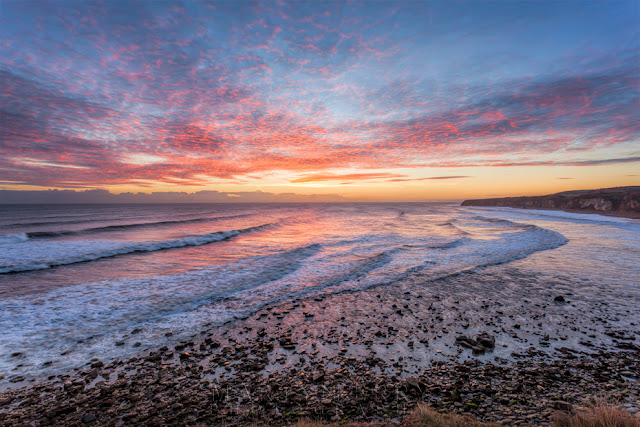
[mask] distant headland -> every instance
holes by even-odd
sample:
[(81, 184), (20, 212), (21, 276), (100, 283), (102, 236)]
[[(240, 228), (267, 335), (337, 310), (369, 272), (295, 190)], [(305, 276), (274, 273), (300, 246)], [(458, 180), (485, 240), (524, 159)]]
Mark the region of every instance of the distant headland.
[(640, 186), (629, 186), (589, 190), (579, 190), (562, 192), (554, 194), (541, 196), (530, 196), (484, 199), (465, 200), (461, 206), (478, 206), (507, 207), (531, 209), (545, 209), (584, 213), (594, 213), (606, 215), (640, 218)]

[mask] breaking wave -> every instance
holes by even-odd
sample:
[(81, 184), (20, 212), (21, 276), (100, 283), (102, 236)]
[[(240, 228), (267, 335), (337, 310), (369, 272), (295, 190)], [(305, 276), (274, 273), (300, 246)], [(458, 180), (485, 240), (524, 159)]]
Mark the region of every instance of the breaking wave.
[[(231, 230), (204, 234), (176, 239), (161, 241), (131, 242), (99, 241), (77, 241), (45, 242), (31, 241), (24, 245), (19, 244), (6, 249), (0, 260), (0, 273), (8, 273), (47, 269), (58, 266), (90, 261), (127, 254), (145, 252), (151, 252), (168, 249), (192, 246), (198, 246), (228, 239), (239, 234), (264, 229), (274, 224), (265, 224), (259, 226), (238, 230)], [(26, 239), (20, 240), (24, 233), (15, 236), (15, 243), (27, 241)]]

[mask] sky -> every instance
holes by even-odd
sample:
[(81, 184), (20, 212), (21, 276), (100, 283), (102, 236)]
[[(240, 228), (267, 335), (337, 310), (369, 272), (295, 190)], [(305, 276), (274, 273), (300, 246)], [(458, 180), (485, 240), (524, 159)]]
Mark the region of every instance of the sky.
[(362, 1), (290, 2), (216, 1), (180, 2), (158, 1), (64, 1), (0, 0), (0, 190), (106, 190), (112, 193), (217, 192), (226, 196), (258, 194), (319, 195), (330, 198), (373, 201), (451, 199), (547, 194), (566, 190), (640, 185), (640, 1)]

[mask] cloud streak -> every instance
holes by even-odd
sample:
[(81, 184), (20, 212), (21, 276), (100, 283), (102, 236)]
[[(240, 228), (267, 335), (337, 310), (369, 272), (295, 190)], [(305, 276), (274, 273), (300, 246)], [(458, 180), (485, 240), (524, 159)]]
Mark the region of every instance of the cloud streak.
[(339, 180), (346, 181), (373, 180), (390, 178), (401, 177), (405, 177), (408, 175), (404, 175), (389, 173), (357, 173), (353, 174), (318, 174), (310, 175), (295, 179), (290, 182), (295, 183), (303, 183), (325, 181), (335, 181)]
[(390, 179), (389, 182), (401, 182), (414, 181), (437, 180), (445, 180), (456, 179), (471, 178), (471, 176), (438, 176), (434, 177), (412, 178), (400, 178)]

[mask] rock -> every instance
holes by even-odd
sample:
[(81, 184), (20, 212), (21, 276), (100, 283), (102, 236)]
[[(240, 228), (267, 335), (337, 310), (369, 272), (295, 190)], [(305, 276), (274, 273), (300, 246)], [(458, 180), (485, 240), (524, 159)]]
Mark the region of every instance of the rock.
[(564, 401), (553, 401), (552, 403), (552, 407), (559, 410), (569, 412), (571, 411), (573, 407), (571, 403)]
[(117, 346), (123, 346), (125, 345), (125, 341), (121, 340), (120, 341), (116, 341), (115, 344)]
[(565, 302), (565, 298), (561, 295), (557, 296), (554, 299), (555, 302)]
[(127, 422), (135, 418), (135, 414), (131, 413), (127, 413), (123, 415), (122, 416), (122, 420), (125, 422)]
[(495, 348), (495, 337), (488, 334), (489, 333), (483, 332), (476, 337), (476, 341), (484, 347), (491, 349)]
[(83, 414), (81, 418), (83, 423), (91, 423), (95, 421), (96, 421), (96, 419), (95, 415), (91, 414)]
[(410, 377), (405, 380), (405, 383), (408, 389), (412, 389), (415, 390), (420, 391), (426, 388), (426, 384), (422, 383), (419, 379), (419, 378), (414, 377)]
[(465, 335), (460, 335), (462, 336), (457, 337), (455, 342), (461, 346), (467, 348), (472, 349), (473, 353), (476, 354), (481, 353), (485, 351), (485, 347), (475, 340)]
[(477, 342), (471, 338), (465, 335), (461, 335), (456, 338), (455, 343), (467, 348), (471, 348), (473, 345), (477, 345)]
[(294, 350), (295, 348), (295, 343), (292, 342), (290, 337), (286, 336), (281, 338), (280, 337), (279, 343), (282, 348), (286, 350)]
[(323, 381), (325, 377), (325, 373), (323, 372), (319, 372), (315, 374), (314, 375), (312, 379), (314, 383), (317, 383)]

